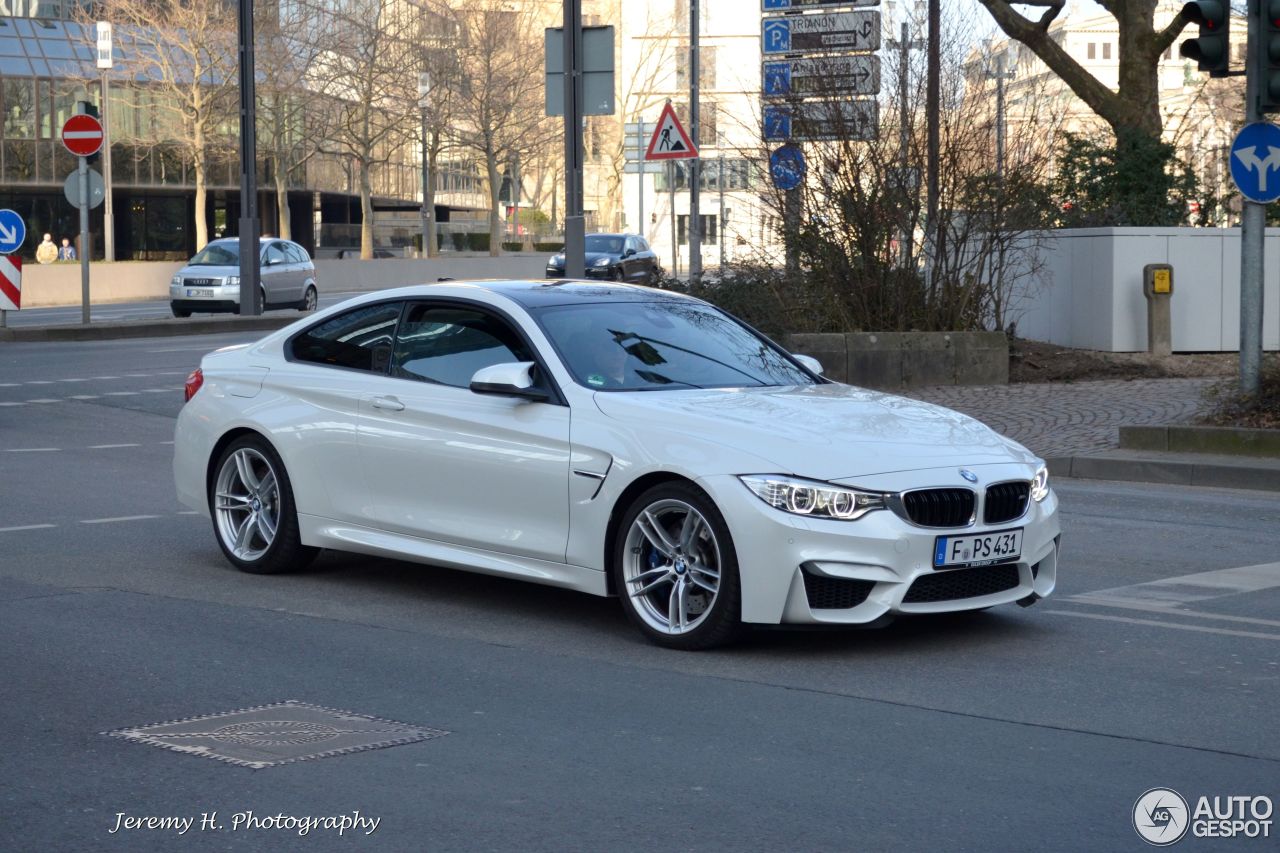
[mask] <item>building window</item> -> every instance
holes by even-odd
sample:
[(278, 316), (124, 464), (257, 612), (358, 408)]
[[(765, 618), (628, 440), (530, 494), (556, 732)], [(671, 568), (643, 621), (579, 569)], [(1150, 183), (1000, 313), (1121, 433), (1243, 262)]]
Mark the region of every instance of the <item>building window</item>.
[[(716, 88), (716, 48), (712, 46), (704, 46), (700, 48), (699, 67), (700, 88), (706, 90), (712, 90)], [(682, 45), (677, 48), (676, 59), (676, 89), (683, 91), (689, 87), (689, 49), (687, 45)]]
[[(716, 146), (718, 137), (718, 111), (716, 102), (700, 98), (700, 107), (698, 137), (697, 142), (698, 147)], [(687, 102), (674, 102), (673, 106), (681, 123), (688, 133), (690, 124), (688, 106)]]
[(1105, 60), (1109, 60), (1111, 57), (1111, 43), (1102, 43), (1102, 58)]
[(1096, 58), (1096, 43), (1088, 43), (1087, 48), (1087, 58), (1091, 60)]
[[(717, 245), (717, 215), (701, 215), (700, 219), (702, 224), (702, 245)], [(688, 215), (677, 215), (677, 241), (679, 245), (688, 245), (688, 229), (689, 219)]]

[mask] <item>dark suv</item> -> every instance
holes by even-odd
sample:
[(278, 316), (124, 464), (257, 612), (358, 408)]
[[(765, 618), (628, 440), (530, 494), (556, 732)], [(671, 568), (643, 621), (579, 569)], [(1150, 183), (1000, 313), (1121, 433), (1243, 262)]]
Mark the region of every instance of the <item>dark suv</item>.
[[(662, 273), (658, 258), (644, 238), (634, 234), (597, 234), (586, 235), (585, 272), (587, 278), (621, 281), (656, 286), (661, 279)], [(563, 250), (550, 258), (546, 267), (546, 278), (563, 278), (565, 274), (565, 259)]]

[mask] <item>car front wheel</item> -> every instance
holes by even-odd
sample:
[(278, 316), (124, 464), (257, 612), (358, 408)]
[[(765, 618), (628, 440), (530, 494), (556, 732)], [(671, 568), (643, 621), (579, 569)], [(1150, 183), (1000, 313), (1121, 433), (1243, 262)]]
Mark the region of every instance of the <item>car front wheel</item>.
[(628, 616), (650, 640), (664, 647), (688, 650), (706, 649), (730, 642), (740, 630), (740, 584), (735, 551), (724, 519), (709, 498), (699, 489), (688, 483), (663, 483), (641, 494), (624, 513), (615, 542), (612, 568), (616, 589)]
[(176, 305), (171, 303), (171, 312), (175, 318), (186, 318), (190, 317), (192, 312), (188, 309), (180, 308)]
[(318, 555), (318, 549), (302, 545), (290, 482), (282, 462), (271, 446), (261, 436), (251, 435), (234, 440), (222, 453), (215, 468), (216, 476), (211, 480), (209, 499), (217, 541), (227, 559), (240, 570), (257, 574), (272, 574), (302, 569)]

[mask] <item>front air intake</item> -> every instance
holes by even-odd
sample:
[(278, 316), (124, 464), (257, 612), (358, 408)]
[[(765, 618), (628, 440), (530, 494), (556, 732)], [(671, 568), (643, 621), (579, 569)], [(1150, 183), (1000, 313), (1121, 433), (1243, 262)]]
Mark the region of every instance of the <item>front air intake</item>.
[(989, 524), (1000, 524), (1019, 518), (1026, 512), (1030, 491), (1030, 481), (1018, 481), (994, 484), (987, 489), (984, 505), (984, 523)]

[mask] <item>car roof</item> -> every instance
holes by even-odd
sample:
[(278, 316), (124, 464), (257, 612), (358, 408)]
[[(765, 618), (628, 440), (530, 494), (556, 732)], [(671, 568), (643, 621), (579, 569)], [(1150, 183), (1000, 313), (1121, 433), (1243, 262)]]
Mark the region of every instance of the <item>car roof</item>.
[[(261, 236), (258, 241), (261, 243), (280, 241), (290, 243), (295, 242), (286, 238)], [(225, 237), (209, 241), (210, 244), (215, 243), (239, 243), (239, 237)]]
[(434, 296), (466, 296), (468, 291), (479, 289), (504, 297), (526, 308), (536, 308), (579, 303), (636, 302), (703, 303), (699, 299), (679, 293), (637, 285), (559, 279), (529, 280), (462, 280), (412, 286), (376, 292), (376, 296), (382, 298), (428, 298)]

